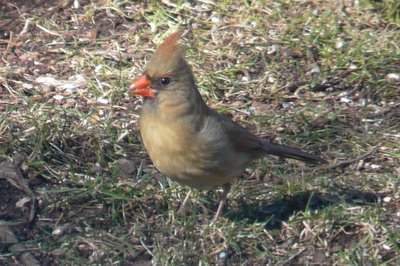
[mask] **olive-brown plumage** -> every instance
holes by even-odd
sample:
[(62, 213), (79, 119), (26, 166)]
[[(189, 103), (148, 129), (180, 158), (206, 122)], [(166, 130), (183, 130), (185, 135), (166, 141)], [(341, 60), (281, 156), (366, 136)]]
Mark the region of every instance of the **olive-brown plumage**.
[(167, 38), (158, 48), (146, 67), (143, 76), (136, 80), (131, 88), (131, 93), (144, 96), (144, 100), (140, 120), (140, 131), (144, 145), (157, 169), (167, 176), (180, 183), (194, 188), (210, 189), (223, 184), (224, 192), (215, 219), (219, 219), (229, 188), (229, 184), (237, 178), (249, 164), (253, 160), (270, 154), (278, 156), (300, 160), (310, 163), (327, 163), (324, 159), (291, 147), (270, 143), (256, 136), (235, 122), (209, 108), (203, 100), (195, 84), (193, 74), (190, 67), (184, 58), (183, 49), (177, 42), (182, 32), (176, 32)]

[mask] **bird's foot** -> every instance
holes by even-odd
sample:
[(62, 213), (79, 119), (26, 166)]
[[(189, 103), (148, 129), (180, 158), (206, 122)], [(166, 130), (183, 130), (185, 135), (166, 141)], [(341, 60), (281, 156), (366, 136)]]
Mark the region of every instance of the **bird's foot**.
[(231, 184), (224, 184), (223, 187), (223, 191), (221, 199), (219, 203), (219, 205), (216, 213), (213, 219), (211, 220), (210, 225), (210, 226), (215, 224), (219, 219), (221, 216), (222, 215), (224, 206), (226, 202), (226, 199), (231, 187)]

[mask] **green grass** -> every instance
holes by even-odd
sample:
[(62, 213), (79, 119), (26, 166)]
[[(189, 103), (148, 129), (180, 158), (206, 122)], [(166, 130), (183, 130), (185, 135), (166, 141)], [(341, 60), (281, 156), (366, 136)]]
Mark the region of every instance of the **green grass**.
[[(399, 207), (400, 141), (400, 82), (388, 74), (400, 74), (400, 30), (397, 1), (343, 1), (343, 8), (334, 1), (279, 1), (191, 1), (165, 2), (109, 1), (87, 4), (83, 2), (79, 8), (65, 7), (52, 12), (50, 3), (17, 17), (11, 4), (6, 6), (6, 19), (16, 20), (4, 28), (0, 44), (0, 155), (10, 160), (19, 154), (25, 159), (22, 167), (39, 202), (35, 224), (17, 232), (19, 240), (29, 246), (31, 254), (44, 264), (113, 264), (152, 263), (158, 265), (196, 264), (207, 265), (398, 265), (400, 261)], [(271, 157), (255, 162), (233, 186), (225, 213), (219, 222), (209, 225), (220, 199), (220, 190), (194, 191), (185, 217), (176, 212), (189, 189), (167, 180), (155, 170), (140, 141), (137, 122), (140, 112), (141, 100), (126, 94), (131, 81), (140, 74), (156, 47), (166, 36), (180, 28), (187, 31), (182, 41), (201, 93), (210, 106), (229, 115), (263, 137), (318, 153), (333, 163), (351, 159), (366, 153), (374, 146), (380, 147), (376, 153), (362, 160), (331, 169), (313, 169), (291, 160), (286, 162)], [(79, 88), (67, 89), (38, 82), (37, 78), (48, 74), (65, 83), (73, 75), (82, 75), (86, 83)], [(6, 249), (0, 252), (0, 264), (10, 265), (22, 259)], [(20, 35), (28, 17), (31, 21), (26, 33)]]

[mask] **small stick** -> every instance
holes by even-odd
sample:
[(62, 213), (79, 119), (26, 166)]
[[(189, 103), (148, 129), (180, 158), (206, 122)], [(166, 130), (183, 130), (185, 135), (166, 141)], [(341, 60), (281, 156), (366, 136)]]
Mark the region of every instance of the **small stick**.
[(336, 168), (341, 167), (347, 166), (361, 160), (363, 160), (369, 157), (375, 153), (380, 148), (376, 146), (369, 151), (355, 158), (341, 161), (326, 166), (322, 166), (314, 169), (317, 170), (327, 170)]

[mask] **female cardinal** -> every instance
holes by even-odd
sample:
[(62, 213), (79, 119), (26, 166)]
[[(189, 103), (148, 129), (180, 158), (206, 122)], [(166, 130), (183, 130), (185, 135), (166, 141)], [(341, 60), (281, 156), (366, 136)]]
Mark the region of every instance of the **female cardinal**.
[[(144, 145), (157, 169), (165, 175), (182, 184), (193, 188), (204, 189), (210, 189), (220, 185), (223, 185), (223, 194), (217, 211), (214, 220), (219, 220), (232, 181), (239, 176), (252, 160), (263, 157), (268, 154), (300, 160), (309, 163), (327, 163), (324, 159), (295, 148), (271, 143), (253, 134), (237, 123), (209, 108), (203, 100), (196, 86), (193, 74), (183, 55), (183, 49), (177, 42), (181, 35), (180, 30), (167, 38), (158, 48), (146, 67), (142, 76), (137, 79), (130, 88), (130, 93), (144, 97), (142, 112), (140, 119), (140, 132)], [(191, 192), (189, 192), (182, 205), (180, 210), (182, 212)]]

